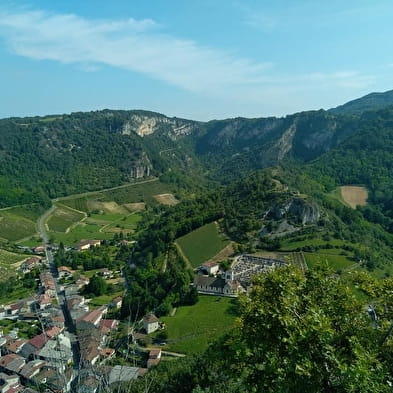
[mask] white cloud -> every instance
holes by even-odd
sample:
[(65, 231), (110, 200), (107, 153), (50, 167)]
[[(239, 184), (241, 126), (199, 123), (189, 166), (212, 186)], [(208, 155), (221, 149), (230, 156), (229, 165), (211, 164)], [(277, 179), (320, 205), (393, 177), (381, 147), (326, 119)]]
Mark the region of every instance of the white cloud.
[[(231, 53), (203, 46), (194, 41), (182, 39), (164, 33), (162, 27), (150, 19), (137, 20), (132, 18), (123, 20), (91, 20), (72, 14), (55, 14), (42, 11), (5, 11), (0, 9), (0, 34), (11, 51), (18, 55), (39, 60), (50, 60), (65, 63), (76, 64), (78, 68), (91, 73), (105, 65), (143, 74), (210, 99), (217, 97), (225, 104), (270, 108), (269, 113), (282, 112), (272, 109), (285, 106), (285, 111), (304, 110), (318, 102), (320, 107), (329, 102), (320, 97), (338, 97), (337, 89), (344, 89), (347, 95), (356, 94), (374, 83), (375, 77), (352, 70), (332, 72), (318, 72), (298, 74), (278, 74), (270, 62), (259, 62), (244, 58), (240, 58)], [(249, 23), (256, 23), (264, 28), (273, 28), (275, 22), (261, 14), (257, 14), (254, 18), (249, 19)], [(267, 113), (262, 108), (260, 113)], [(308, 107), (304, 100), (308, 100)]]
[(203, 47), (193, 41), (181, 39), (161, 33), (156, 23), (150, 19), (144, 20), (131, 19), (118, 21), (88, 20), (75, 15), (59, 15), (38, 11), (29, 11), (21, 13), (0, 12), (0, 33), (5, 39), (10, 49), (18, 55), (40, 60), (53, 60), (65, 63), (79, 63), (90, 68), (96, 65), (103, 64), (145, 74), (185, 89), (197, 92), (232, 86), (259, 83), (264, 70), (272, 66), (268, 63), (260, 63), (236, 57), (225, 52)]

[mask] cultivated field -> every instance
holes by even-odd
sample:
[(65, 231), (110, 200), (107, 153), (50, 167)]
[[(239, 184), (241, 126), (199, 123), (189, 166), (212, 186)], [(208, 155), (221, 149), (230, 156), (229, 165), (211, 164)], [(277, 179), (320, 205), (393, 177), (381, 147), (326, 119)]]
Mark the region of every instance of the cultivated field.
[(139, 184), (138, 183), (125, 187), (120, 188), (113, 190), (103, 192), (103, 201), (114, 201), (120, 205), (132, 203), (139, 203), (143, 202), (149, 205), (157, 205), (157, 200), (153, 197), (156, 195), (163, 194), (171, 192), (170, 187), (162, 183), (158, 181), (152, 181)]
[(84, 218), (85, 214), (69, 208), (65, 206), (58, 204), (56, 208), (47, 221), (47, 224), (50, 231), (59, 232), (64, 232), (68, 231), (70, 227)]
[(306, 239), (302, 240), (294, 239), (294, 241), (291, 239), (282, 241), (281, 250), (286, 251), (292, 251), (298, 248), (304, 247), (307, 246), (322, 246), (328, 243), (332, 245), (332, 246), (339, 247), (344, 246), (344, 244), (355, 245), (353, 244), (348, 242), (344, 242), (344, 241), (339, 239), (335, 239), (325, 240), (321, 238), (315, 237), (316, 238)]
[(96, 201), (91, 200), (87, 202), (87, 204), (89, 211), (97, 211), (106, 213), (111, 214), (127, 214), (128, 210), (124, 207), (120, 205), (113, 201), (108, 202)]
[(217, 224), (213, 222), (195, 230), (184, 236), (177, 239), (176, 242), (185, 256), (191, 263), (192, 267), (196, 268), (202, 263), (212, 258), (227, 246), (231, 242), (221, 234), (219, 232)]
[(62, 204), (77, 210), (82, 211), (87, 213), (97, 211), (108, 213), (113, 213), (126, 214), (131, 211), (145, 210), (146, 205), (157, 205), (158, 201), (156, 197), (162, 195), (165, 201), (172, 203), (177, 201), (171, 192), (168, 186), (155, 179), (138, 183), (134, 183), (109, 190), (85, 193), (57, 199)]
[(0, 210), (0, 238), (2, 238), (11, 241), (15, 241), (20, 240), (27, 237), (33, 236), (37, 231), (37, 227), (35, 222), (35, 218), (33, 212), (19, 208), (10, 208), (12, 209)]
[(347, 203), (351, 208), (356, 208), (356, 206), (364, 206), (367, 204), (368, 192), (366, 188), (361, 186), (341, 186), (340, 189), (342, 198), (346, 204)]
[(112, 239), (115, 233), (130, 233), (134, 232), (138, 223), (142, 218), (140, 214), (136, 213), (127, 213), (127, 215), (119, 214), (92, 214), (81, 221), (77, 222), (66, 232), (51, 232), (51, 234), (55, 239), (56, 242), (62, 242), (66, 245), (72, 246), (78, 243), (82, 239), (94, 239), (105, 240)]
[(221, 297), (200, 295), (198, 303), (192, 306), (183, 306), (178, 308), (175, 315), (161, 318), (163, 322), (165, 322), (168, 335), (168, 344), (164, 349), (168, 350), (188, 354), (203, 352), (210, 343), (222, 335), (233, 327), (236, 316), (235, 312), (237, 299)]

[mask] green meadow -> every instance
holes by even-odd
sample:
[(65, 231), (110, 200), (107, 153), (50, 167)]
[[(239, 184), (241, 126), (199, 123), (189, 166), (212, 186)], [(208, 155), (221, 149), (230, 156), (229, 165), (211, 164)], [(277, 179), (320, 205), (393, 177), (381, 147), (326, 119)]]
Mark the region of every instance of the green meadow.
[(161, 317), (161, 319), (165, 324), (168, 335), (167, 344), (165, 350), (188, 354), (201, 353), (207, 348), (209, 344), (229, 330), (234, 326), (236, 315), (236, 305), (237, 299), (224, 297), (200, 295), (199, 300), (195, 305), (189, 306), (180, 306), (174, 316)]

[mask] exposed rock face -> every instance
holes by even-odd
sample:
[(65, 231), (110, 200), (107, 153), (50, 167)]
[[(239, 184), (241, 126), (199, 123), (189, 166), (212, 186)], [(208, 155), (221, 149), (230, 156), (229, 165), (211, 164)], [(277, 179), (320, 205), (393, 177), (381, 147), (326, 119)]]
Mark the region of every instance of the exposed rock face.
[(167, 132), (169, 137), (174, 140), (180, 136), (189, 135), (196, 126), (197, 122), (190, 121), (174, 118), (169, 118), (165, 116), (157, 114), (153, 115), (146, 115), (132, 114), (129, 121), (125, 122), (121, 130), (122, 134), (129, 135), (133, 132), (142, 137), (145, 137), (163, 129)]
[(293, 123), (284, 133), (278, 141), (275, 146), (277, 150), (277, 157), (278, 161), (282, 160), (290, 151), (292, 148), (293, 139), (295, 135), (296, 131), (296, 123)]
[(146, 153), (143, 153), (141, 158), (138, 160), (136, 162), (130, 169), (130, 177), (133, 179), (137, 179), (150, 176), (150, 173), (153, 167)]
[(290, 222), (305, 225), (310, 224), (314, 224), (320, 219), (321, 213), (320, 208), (315, 203), (309, 202), (301, 198), (292, 198), (285, 203), (272, 207), (267, 213), (265, 217), (269, 219), (280, 220), (285, 218)]

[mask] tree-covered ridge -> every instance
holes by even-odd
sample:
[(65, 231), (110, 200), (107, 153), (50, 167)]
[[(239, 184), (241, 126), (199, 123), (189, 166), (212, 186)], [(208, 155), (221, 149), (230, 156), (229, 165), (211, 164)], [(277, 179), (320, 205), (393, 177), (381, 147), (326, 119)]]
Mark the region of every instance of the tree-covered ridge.
[(323, 111), (304, 112), (283, 118), (249, 119), (240, 118), (207, 122), (206, 123), (167, 117), (157, 113), (142, 111), (122, 111), (105, 110), (67, 115), (27, 118), (0, 119), (0, 180), (5, 190), (0, 199), (0, 206), (26, 203), (54, 197), (115, 186), (135, 177), (150, 174), (161, 175), (172, 181), (194, 178), (200, 182), (207, 178), (219, 181), (232, 180), (253, 170), (271, 166), (288, 157), (304, 161), (312, 159), (335, 146), (352, 133), (356, 125), (356, 119)]
[(352, 100), (344, 104), (330, 110), (332, 113), (336, 113), (356, 114), (358, 115), (366, 111), (379, 110), (393, 105), (393, 89), (385, 92), (379, 93), (371, 93), (358, 99)]

